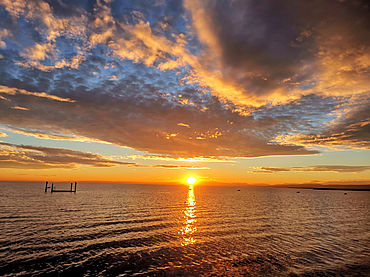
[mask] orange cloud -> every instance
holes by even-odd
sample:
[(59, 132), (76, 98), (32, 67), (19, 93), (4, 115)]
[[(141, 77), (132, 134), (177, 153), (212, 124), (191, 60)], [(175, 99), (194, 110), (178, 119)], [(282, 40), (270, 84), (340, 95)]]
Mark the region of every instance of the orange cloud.
[(267, 173), (286, 172), (290, 172), (294, 171), (299, 172), (305, 172), (309, 171), (314, 172), (327, 172), (348, 173), (356, 173), (368, 170), (370, 170), (370, 166), (357, 166), (337, 165), (319, 165), (315, 166), (295, 167), (286, 168), (274, 167), (261, 167), (254, 171), (252, 172), (255, 173)]
[(190, 125), (183, 123), (179, 123), (176, 125), (185, 127), (190, 128)]
[(16, 106), (12, 107), (13, 109), (20, 110), (28, 111), (30, 109), (23, 107), (19, 106)]
[[(53, 2), (0, 0), (0, 4), (16, 20), (22, 16), (33, 24), (34, 29), (41, 37), (31, 45), (18, 51), (21, 60), (14, 62), (4, 58), (4, 84), (0, 86), (1, 122), (26, 134), (49, 139), (83, 139), (103, 141), (165, 156), (190, 160), (196, 158), (252, 157), (275, 155), (307, 155), (319, 152), (304, 146), (327, 145), (351, 145), (355, 147), (368, 147), (368, 118), (364, 107), (359, 121), (353, 116), (339, 116), (356, 110), (355, 106), (342, 104), (355, 94), (364, 100), (369, 86), (368, 70), (370, 57), (363, 13), (358, 13), (358, 21), (353, 21), (359, 9), (351, 4), (312, 2), (304, 4), (292, 0), (285, 5), (266, 0), (257, 5), (249, 1), (233, 1), (222, 5), (216, 1), (184, 1), (184, 7), (191, 16), (191, 22), (185, 13), (188, 33), (166, 31), (170, 26), (165, 22), (149, 23), (141, 12), (130, 11), (129, 19), (114, 17), (109, 1), (97, 1), (91, 12), (82, 8), (69, 16), (60, 15), (54, 8)], [(118, 58), (149, 66), (145, 79), (139, 74), (128, 71), (121, 75), (122, 65), (108, 60)], [(58, 40), (66, 41), (77, 50), (66, 56), (58, 47)], [(315, 115), (332, 117), (336, 117), (328, 129)], [(18, 75), (7, 71), (6, 62), (21, 65)], [(162, 70), (177, 76), (165, 85)], [(99, 43), (105, 50), (97, 56), (92, 51)], [(94, 75), (94, 81), (88, 80), (90, 67)], [(36, 92), (39, 85), (44, 86), (43, 92)], [(66, 137), (57, 133), (74, 134)], [(79, 70), (60, 70), (66, 67)], [(167, 86), (171, 81), (176, 84)], [(336, 102), (335, 109), (331, 101)], [(157, 73), (157, 80), (152, 80)]]
[(5, 40), (4, 42), (3, 39), (9, 35), (8, 31), (5, 29), (0, 29), (0, 48), (5, 48), (6, 46)]
[(64, 98), (53, 95), (48, 94), (44, 92), (31, 92), (24, 89), (20, 89), (12, 87), (8, 87), (3, 85), (0, 85), (0, 95), (1, 93), (5, 94), (12, 95), (20, 94), (32, 96), (49, 99), (62, 102), (68, 102), (72, 103), (76, 101), (68, 98)]
[(149, 165), (145, 165), (135, 164), (134, 167), (149, 167), (153, 168), (168, 169), (187, 169), (198, 170), (211, 169), (208, 167), (195, 166), (185, 165), (171, 165), (167, 164)]
[[(45, 131), (39, 130), (27, 130), (19, 128), (12, 127), (12, 128), (9, 127), (6, 129), (12, 132), (28, 136), (30, 136), (42, 139), (55, 140), (60, 140), (81, 141), (94, 141), (94, 140), (86, 138), (70, 135), (51, 133), (49, 133)], [(105, 143), (103, 142), (102, 142), (100, 143)]]
[[(54, 135), (59, 133), (106, 142), (124, 146), (147, 152), (184, 158), (211, 157), (251, 157), (275, 155), (305, 155), (318, 153), (317, 151), (292, 144), (281, 145), (272, 141), (273, 137), (271, 131), (280, 124), (278, 119), (255, 119), (251, 116), (243, 116), (230, 109), (226, 109), (218, 102), (209, 102), (210, 108), (206, 110), (201, 107), (186, 105), (176, 106), (165, 98), (157, 98), (157, 102), (147, 101), (138, 101), (134, 99), (105, 96), (103, 101), (82, 93), (72, 93), (74, 100), (57, 96), (33, 92), (23, 89), (8, 88), (3, 86), (0, 91), (6, 91), (10, 101), (0, 101), (0, 115), (2, 123), (14, 128), (29, 132), (38, 135), (32, 131), (42, 130), (44, 134)], [(12, 109), (9, 103), (15, 103), (19, 106), (28, 107), (32, 99), (32, 113)], [(188, 118), (189, 129), (177, 124), (184, 118)], [(247, 132), (252, 126), (255, 132)], [(195, 139), (200, 136), (202, 140)]]
[[(21, 54), (25, 61), (18, 61), (17, 64), (26, 67), (34, 67), (44, 71), (50, 71), (56, 68), (68, 67), (77, 68), (78, 66), (84, 59), (81, 55), (77, 55), (67, 62), (65, 59), (59, 59), (57, 54), (55, 42), (57, 38), (63, 36), (72, 38), (75, 37), (83, 37), (86, 33), (87, 17), (83, 14), (73, 17), (58, 17), (54, 15), (49, 3), (42, 1), (0, 0), (0, 5), (4, 6), (6, 11), (15, 19), (21, 16), (21, 15), (28, 19), (39, 23), (38, 31), (42, 34), (44, 41), (40, 43), (36, 43), (32, 46), (25, 49)], [(54, 62), (54, 65), (46, 65), (41, 62), (47, 58)], [(0, 42), (1, 40), (1, 33), (0, 35)]]
[(95, 167), (110, 167), (122, 165), (137, 167), (145, 167), (165, 169), (185, 169), (200, 170), (209, 169), (208, 167), (187, 165), (173, 165), (167, 164), (145, 165), (129, 162), (116, 161), (97, 154), (83, 152), (61, 148), (54, 148), (37, 146), (23, 145), (19, 145), (8, 143), (0, 142), (0, 168), (12, 168), (35, 169), (60, 168), (74, 168), (78, 166), (85, 165)]
[(106, 158), (101, 155), (59, 148), (51, 148), (38, 146), (20, 145), (0, 142), (0, 168), (13, 168), (34, 169), (57, 168), (73, 168), (79, 165), (86, 165), (96, 167), (110, 167), (120, 165), (131, 165), (135, 163), (130, 163), (115, 161)]
[(134, 160), (136, 159), (153, 160), (173, 161), (190, 162), (233, 162), (231, 161), (232, 160), (215, 157), (204, 157), (188, 158), (184, 158), (165, 155), (132, 155), (127, 157), (130, 158)]
[(285, 103), (311, 93), (319, 95), (339, 96), (366, 93), (370, 84), (369, 71), (370, 52), (367, 27), (367, 17), (362, 11), (366, 6), (338, 3), (299, 3), (293, 2), (284, 6), (273, 1), (261, 1), (258, 5), (248, 1), (235, 1), (223, 4), (213, 1), (201, 1), (188, 0), (183, 4), (192, 16), (192, 23), (204, 48), (198, 65), (192, 65), (199, 78), (194, 80), (211, 88), (213, 93), (239, 104), (261, 105), (267, 103)]

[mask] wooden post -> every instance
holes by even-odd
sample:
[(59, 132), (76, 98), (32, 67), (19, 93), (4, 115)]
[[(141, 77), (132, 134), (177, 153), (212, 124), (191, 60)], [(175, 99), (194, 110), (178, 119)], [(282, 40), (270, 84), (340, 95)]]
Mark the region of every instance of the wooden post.
[(51, 188), (51, 192), (53, 192), (54, 188), (54, 186), (52, 182)]
[(72, 189), (73, 183), (71, 181), (70, 188), (71, 193), (73, 190)]
[(48, 181), (46, 181), (45, 186), (45, 192), (47, 192), (48, 186)]
[(77, 182), (76, 183), (75, 181), (74, 192), (76, 192)]

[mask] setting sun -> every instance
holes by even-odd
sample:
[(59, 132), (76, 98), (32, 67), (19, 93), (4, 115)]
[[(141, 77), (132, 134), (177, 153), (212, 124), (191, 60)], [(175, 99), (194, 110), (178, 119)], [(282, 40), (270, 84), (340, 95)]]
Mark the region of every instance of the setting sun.
[(369, 4), (364, 0), (257, 0), (167, 0), (145, 1), (100, 0), (0, 0), (0, 266), (1, 276), (24, 275), (116, 276), (121, 275), (226, 276), (250, 275), (263, 276), (370, 276), (370, 220), (368, 215), (370, 208), (370, 49)]
[(197, 181), (195, 177), (193, 176), (189, 176), (186, 181), (189, 185), (192, 185)]

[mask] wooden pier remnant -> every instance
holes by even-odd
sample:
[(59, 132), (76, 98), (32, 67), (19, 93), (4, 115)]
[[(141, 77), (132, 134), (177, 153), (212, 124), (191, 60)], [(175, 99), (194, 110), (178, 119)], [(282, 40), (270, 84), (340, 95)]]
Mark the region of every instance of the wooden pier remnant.
[(47, 181), (46, 180), (45, 187), (45, 193), (47, 192), (50, 187), (50, 193), (57, 192), (74, 192), (75, 194), (77, 187), (77, 182), (74, 182), (74, 189), (73, 186), (73, 182), (70, 183), (70, 189), (68, 190), (62, 190), (64, 189), (59, 190), (55, 188), (53, 183), (52, 181), (51, 186), (48, 186), (49, 182)]
[(48, 181), (46, 181), (45, 186), (45, 194), (47, 192), (48, 188), (51, 188), (49, 187), (48, 186)]

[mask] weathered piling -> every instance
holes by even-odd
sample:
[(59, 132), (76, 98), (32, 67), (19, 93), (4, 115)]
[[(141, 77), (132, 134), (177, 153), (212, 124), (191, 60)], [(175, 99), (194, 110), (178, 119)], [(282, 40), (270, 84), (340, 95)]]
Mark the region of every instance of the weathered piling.
[(51, 189), (51, 193), (56, 192), (76, 192), (77, 188), (77, 182), (74, 182), (74, 188), (73, 186), (73, 182), (70, 183), (70, 188), (68, 189), (57, 189), (54, 187), (54, 183), (52, 181), (51, 186), (48, 186), (48, 181), (46, 181), (45, 188), (45, 192), (47, 192), (50, 187)]

